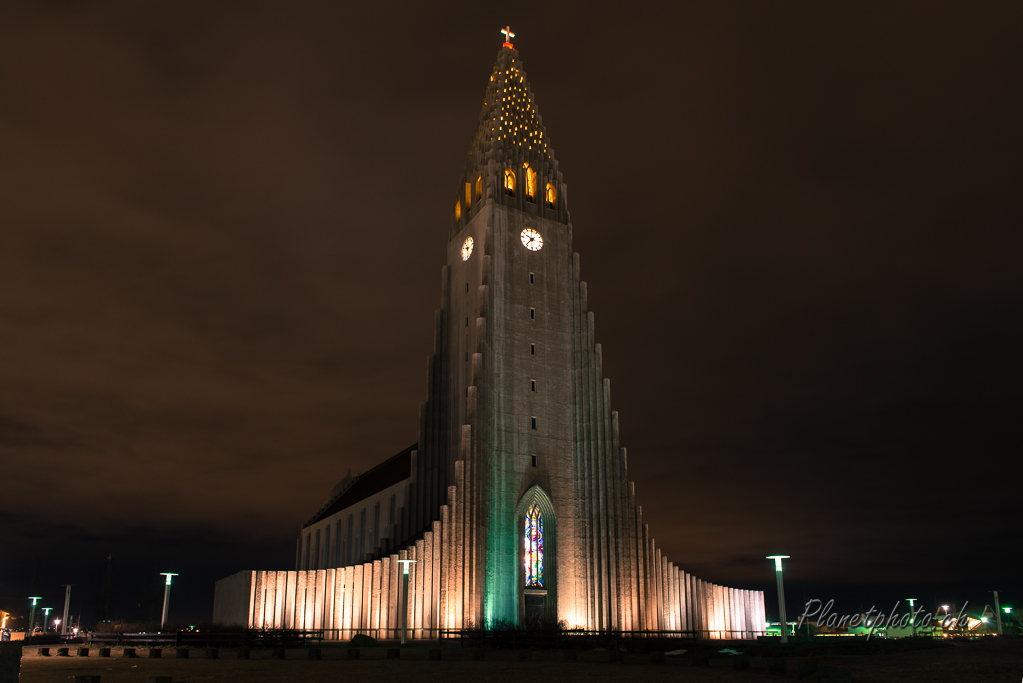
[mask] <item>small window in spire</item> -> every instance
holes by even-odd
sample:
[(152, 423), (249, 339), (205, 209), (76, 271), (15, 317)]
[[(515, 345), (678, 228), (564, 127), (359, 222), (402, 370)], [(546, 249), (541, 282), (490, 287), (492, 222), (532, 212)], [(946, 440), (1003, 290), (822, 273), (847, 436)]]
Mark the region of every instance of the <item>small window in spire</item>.
[(506, 193), (510, 196), (515, 196), (515, 184), (516, 182), (515, 171), (510, 168), (505, 170), (504, 175), (504, 186)]
[(552, 209), (556, 209), (556, 202), (557, 194), (555, 186), (551, 183), (548, 183), (546, 187), (546, 203), (548, 208)]
[(472, 188), (471, 183), (465, 183), (465, 204), (467, 211), (472, 205)]
[(456, 200), (455, 209), (455, 221), (458, 222), (461, 217), (461, 202)]
[(478, 176), (476, 183), (476, 202), (480, 201), (482, 198), (482, 176)]
[(536, 203), (536, 172), (526, 163), (524, 163), (526, 186), (526, 197), (528, 201)]

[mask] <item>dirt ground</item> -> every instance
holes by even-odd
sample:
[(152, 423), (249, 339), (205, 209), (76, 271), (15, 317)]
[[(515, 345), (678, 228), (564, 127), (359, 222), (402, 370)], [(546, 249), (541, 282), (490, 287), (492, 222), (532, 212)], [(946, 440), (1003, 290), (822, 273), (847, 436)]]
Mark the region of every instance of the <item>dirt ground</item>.
[[(190, 659), (176, 659), (174, 649), (164, 650), (162, 659), (148, 658), (142, 649), (139, 658), (125, 658), (121, 649), (114, 647), (111, 658), (100, 658), (94, 648), (88, 658), (72, 657), (40, 657), (35, 647), (26, 648), (22, 663), (21, 683), (70, 683), (76, 675), (99, 675), (102, 683), (147, 683), (149, 676), (172, 676), (174, 683), (261, 683), (358, 681), (362, 683), (430, 682), (473, 681), (477, 683), (516, 683), (551, 680), (560, 683), (609, 683), (643, 681), (671, 683), (735, 682), (797, 679), (798, 661), (816, 661), (818, 665), (846, 672), (855, 683), (902, 683), (907, 681), (958, 682), (966, 680), (1019, 683), (1023, 677), (1023, 640), (1003, 640), (996, 642), (964, 642), (937, 649), (880, 654), (828, 654), (806, 657), (788, 657), (785, 676), (767, 673), (768, 659), (752, 656), (747, 670), (732, 670), (733, 662), (724, 655), (712, 656), (708, 667), (695, 667), (689, 654), (665, 657), (664, 664), (650, 663), (648, 655), (625, 653), (623, 663), (609, 663), (609, 652), (594, 650), (577, 652), (577, 661), (564, 661), (562, 651), (534, 650), (525, 661), (518, 650), (485, 650), (483, 661), (474, 661), (470, 650), (446, 647), (441, 661), (429, 661), (427, 648), (404, 647), (399, 660), (387, 660), (385, 648), (362, 648), (358, 660), (348, 659), (345, 647), (322, 647), (322, 661), (310, 661), (305, 649), (288, 649), (285, 661), (273, 659), (269, 650), (252, 649), (250, 660), (237, 660), (235, 649), (220, 649), (220, 659), (205, 659), (203, 649), (190, 650)], [(816, 675), (803, 680), (817, 681)]]

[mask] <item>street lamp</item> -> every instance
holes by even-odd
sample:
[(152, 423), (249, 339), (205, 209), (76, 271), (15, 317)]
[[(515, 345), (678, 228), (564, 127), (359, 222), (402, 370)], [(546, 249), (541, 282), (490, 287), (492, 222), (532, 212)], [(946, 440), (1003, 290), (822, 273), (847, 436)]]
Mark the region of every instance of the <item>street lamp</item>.
[(1003, 634), (1002, 628), (1002, 624), (1000, 612), (1001, 612), (998, 595), (998, 590), (992, 591), (994, 595), (995, 607), (995, 614), (997, 621), (997, 630), (999, 636)]
[(401, 641), (402, 646), (407, 643), (408, 590), (409, 578), (409, 565), (416, 562), (415, 560), (404, 559), (400, 559), (396, 561), (403, 566), (402, 581), (402, 590), (400, 595), (399, 614), (400, 612)]
[(161, 631), (167, 620), (172, 577), (179, 574), (174, 573), (161, 573), (160, 575), (166, 576), (165, 591), (161, 622)]
[(773, 559), (775, 563), (776, 578), (777, 582), (779, 605), (781, 625), (781, 643), (788, 643), (787, 624), (787, 618), (785, 604), (782, 571), (782, 560), (791, 558), (788, 556), (782, 556), (767, 556), (767, 559)]
[(35, 613), (37, 602), (43, 598), (37, 596), (28, 598), (32, 601), (31, 605), (30, 616), (27, 632), (27, 637), (31, 637), (34, 629), (35, 617)]
[(910, 606), (911, 617), (912, 633), (915, 638), (916, 635), (915, 618), (915, 614), (913, 611), (914, 605), (916, 598), (907, 598), (906, 600), (909, 602)]
[(71, 588), (71, 584), (66, 584), (65, 602), (62, 620), (62, 636), (66, 636), (69, 611), (69, 605)]
[(47, 628), (48, 615), (52, 611), (53, 608), (49, 607), (45, 608), (40, 608), (44, 611), (43, 628), (43, 632), (45, 635)]

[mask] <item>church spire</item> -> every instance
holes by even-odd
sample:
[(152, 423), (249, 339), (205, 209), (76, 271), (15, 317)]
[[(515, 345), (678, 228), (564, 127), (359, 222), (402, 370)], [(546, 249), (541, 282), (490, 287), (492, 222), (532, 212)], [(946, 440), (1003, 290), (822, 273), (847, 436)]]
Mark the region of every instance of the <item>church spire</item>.
[[(488, 199), (564, 223), (568, 222), (563, 182), (547, 131), (537, 110), (535, 99), (518, 52), (510, 42), (505, 42), (498, 54), (485, 95), (477, 130), (469, 149), (462, 178), (458, 187), (451, 235), (455, 234)], [(515, 35), (507, 26), (502, 32), (508, 41)]]

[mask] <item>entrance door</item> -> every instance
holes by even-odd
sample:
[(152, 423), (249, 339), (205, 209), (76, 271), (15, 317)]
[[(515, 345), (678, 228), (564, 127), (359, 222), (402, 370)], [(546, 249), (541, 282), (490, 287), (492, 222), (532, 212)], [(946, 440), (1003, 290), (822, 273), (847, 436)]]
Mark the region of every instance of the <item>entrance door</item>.
[(541, 628), (544, 624), (544, 617), (546, 610), (546, 591), (531, 591), (527, 589), (524, 599), (525, 624), (527, 628)]

